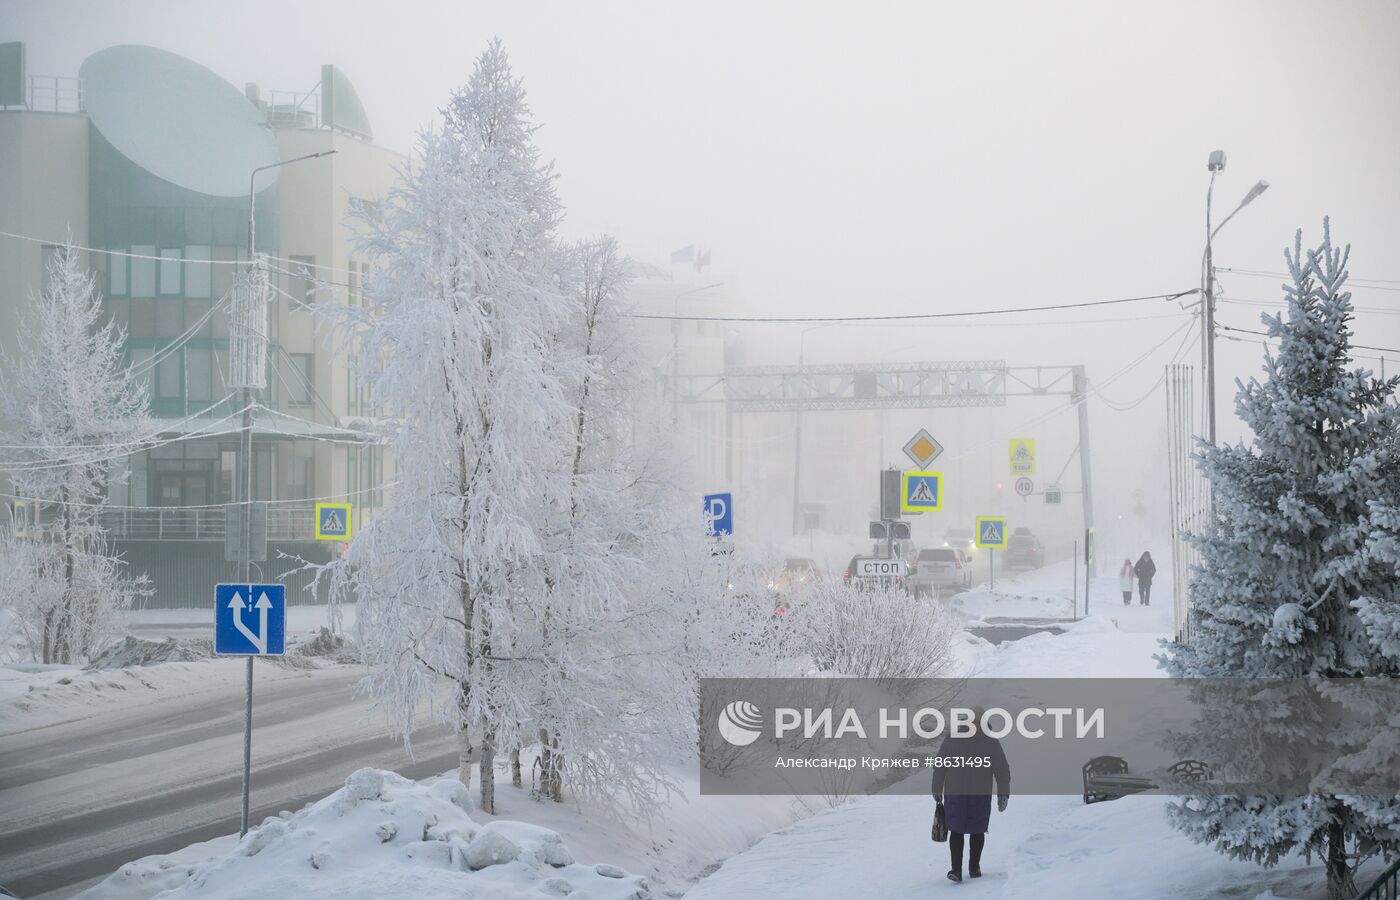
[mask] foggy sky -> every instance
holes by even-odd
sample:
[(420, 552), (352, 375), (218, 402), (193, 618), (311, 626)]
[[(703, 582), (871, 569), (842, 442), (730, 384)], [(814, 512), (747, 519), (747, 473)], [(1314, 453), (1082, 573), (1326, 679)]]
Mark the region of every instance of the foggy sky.
[[(1224, 148), (1230, 161), (1217, 186), (1217, 210), (1227, 212), (1260, 177), (1273, 186), (1221, 233), (1215, 255), (1219, 266), (1278, 270), (1296, 227), (1313, 243), (1327, 214), (1337, 240), (1353, 244), (1352, 274), (1359, 278), (1400, 279), (1400, 4), (1392, 2), (948, 3), (681, 3), (171, 2), (0, 2), (0, 40), (25, 40), (32, 74), (75, 75), (85, 55), (118, 42), (149, 44), (186, 55), (238, 85), (255, 80), (265, 89), (309, 90), (325, 61), (344, 68), (363, 98), (379, 143), (406, 152), (491, 37), (500, 35), (529, 93), (545, 154), (557, 163), (570, 236), (608, 230), (638, 259), (665, 265), (671, 250), (694, 242), (714, 252), (705, 280), (723, 280), (734, 311), (752, 315), (888, 314), (1049, 304), (1190, 289), (1199, 284), (1208, 152)], [(1178, 327), (1166, 303), (1075, 314), (1020, 316), (1021, 321), (1114, 319), (1092, 325), (995, 327), (833, 328), (807, 335), (807, 359), (1005, 359), (1014, 364), (1086, 363), (1099, 383)], [(1116, 463), (1158, 427), (1160, 402), (1097, 425), (1107, 435), (1096, 463), (1132, 479), (1154, 469), (1147, 456)], [(1232, 381), (1259, 373), (1259, 344), (1220, 342), (1221, 437), (1233, 439)], [(1358, 315), (1358, 342), (1400, 348), (1400, 317), (1366, 312)], [(778, 363), (796, 362), (797, 326), (748, 328)], [(1104, 391), (1118, 402), (1138, 396), (1161, 372), (1165, 350)], [(1275, 301), (1276, 280), (1221, 274), (1226, 296)], [(1400, 283), (1388, 289), (1355, 288), (1357, 305), (1397, 309)], [(1221, 323), (1257, 329), (1259, 308), (1223, 306)], [(686, 308), (709, 311), (698, 296)]]

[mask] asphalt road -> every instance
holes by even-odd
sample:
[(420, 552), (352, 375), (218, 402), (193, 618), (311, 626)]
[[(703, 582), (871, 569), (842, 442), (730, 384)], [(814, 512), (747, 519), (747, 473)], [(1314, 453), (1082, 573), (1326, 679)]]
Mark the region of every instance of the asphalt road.
[[(242, 684), (225, 679), (208, 690), (163, 701), (96, 712), (75, 721), (4, 734), (0, 756), (0, 884), (21, 897), (64, 896), (107, 875), (126, 862), (237, 831), (239, 820), (244, 699)], [(353, 666), (293, 674), (255, 687), (251, 822), (305, 805), (337, 789), (351, 772), (365, 766), (390, 768), (415, 779), (456, 767), (455, 741), (447, 730), (439, 726), (414, 735), (412, 760), (399, 742), (386, 737), (382, 716), (352, 690), (364, 671)]]

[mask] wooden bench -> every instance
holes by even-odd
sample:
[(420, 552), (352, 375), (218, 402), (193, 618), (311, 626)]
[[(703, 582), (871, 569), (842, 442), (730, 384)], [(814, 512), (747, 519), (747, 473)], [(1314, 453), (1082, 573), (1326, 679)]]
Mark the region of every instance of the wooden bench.
[[(1117, 799), (1126, 795), (1154, 789), (1161, 787), (1149, 777), (1130, 774), (1126, 761), (1116, 756), (1100, 756), (1092, 759), (1082, 767), (1084, 804)], [(1188, 759), (1177, 762), (1167, 769), (1173, 782), (1199, 783), (1208, 779), (1210, 774), (1209, 766), (1201, 761)]]

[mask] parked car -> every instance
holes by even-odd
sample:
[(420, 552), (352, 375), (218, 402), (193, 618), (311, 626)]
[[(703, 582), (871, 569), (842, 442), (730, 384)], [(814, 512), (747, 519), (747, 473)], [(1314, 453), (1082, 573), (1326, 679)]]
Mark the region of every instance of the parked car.
[[(859, 554), (851, 558), (843, 573), (843, 581), (847, 584), (865, 590), (872, 590), (878, 587), (883, 587), (893, 589), (905, 587), (905, 578), (899, 575), (887, 576), (861, 576), (857, 570), (857, 563), (862, 560), (876, 559), (890, 562), (883, 557)], [(909, 565), (908, 571), (912, 571), (912, 564)]]
[(916, 596), (931, 594), (944, 589), (966, 589), (971, 587), (971, 570), (965, 555), (960, 548), (931, 548), (920, 551), (908, 577), (910, 590)]
[(962, 550), (966, 560), (970, 561), (975, 558), (978, 550), (973, 532), (968, 529), (955, 529), (947, 529), (944, 535), (942, 546), (946, 548)]
[(797, 587), (813, 583), (819, 579), (819, 569), (813, 560), (806, 558), (787, 558), (781, 571), (774, 576), (769, 585), (770, 589), (777, 593), (786, 593)]
[(1028, 532), (1024, 533), (1019, 529), (1009, 537), (1007, 547), (1002, 556), (1003, 567), (1009, 569), (1027, 569), (1043, 567), (1045, 560), (1045, 551), (1038, 538)]

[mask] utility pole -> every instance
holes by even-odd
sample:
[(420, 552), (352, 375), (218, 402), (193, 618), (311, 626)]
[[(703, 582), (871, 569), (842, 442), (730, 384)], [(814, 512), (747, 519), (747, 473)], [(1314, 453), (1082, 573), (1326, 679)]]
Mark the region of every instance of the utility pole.
[[(1072, 369), (1072, 378), (1071, 399), (1077, 410), (1079, 437), (1079, 455), (1081, 474), (1081, 493), (1083, 525), (1086, 530), (1092, 531), (1094, 524), (1091, 458), (1087, 403), (1087, 377), (1084, 365), (1075, 365)], [(1094, 566), (1091, 560), (1086, 563), (1086, 579), (1094, 577)]]

